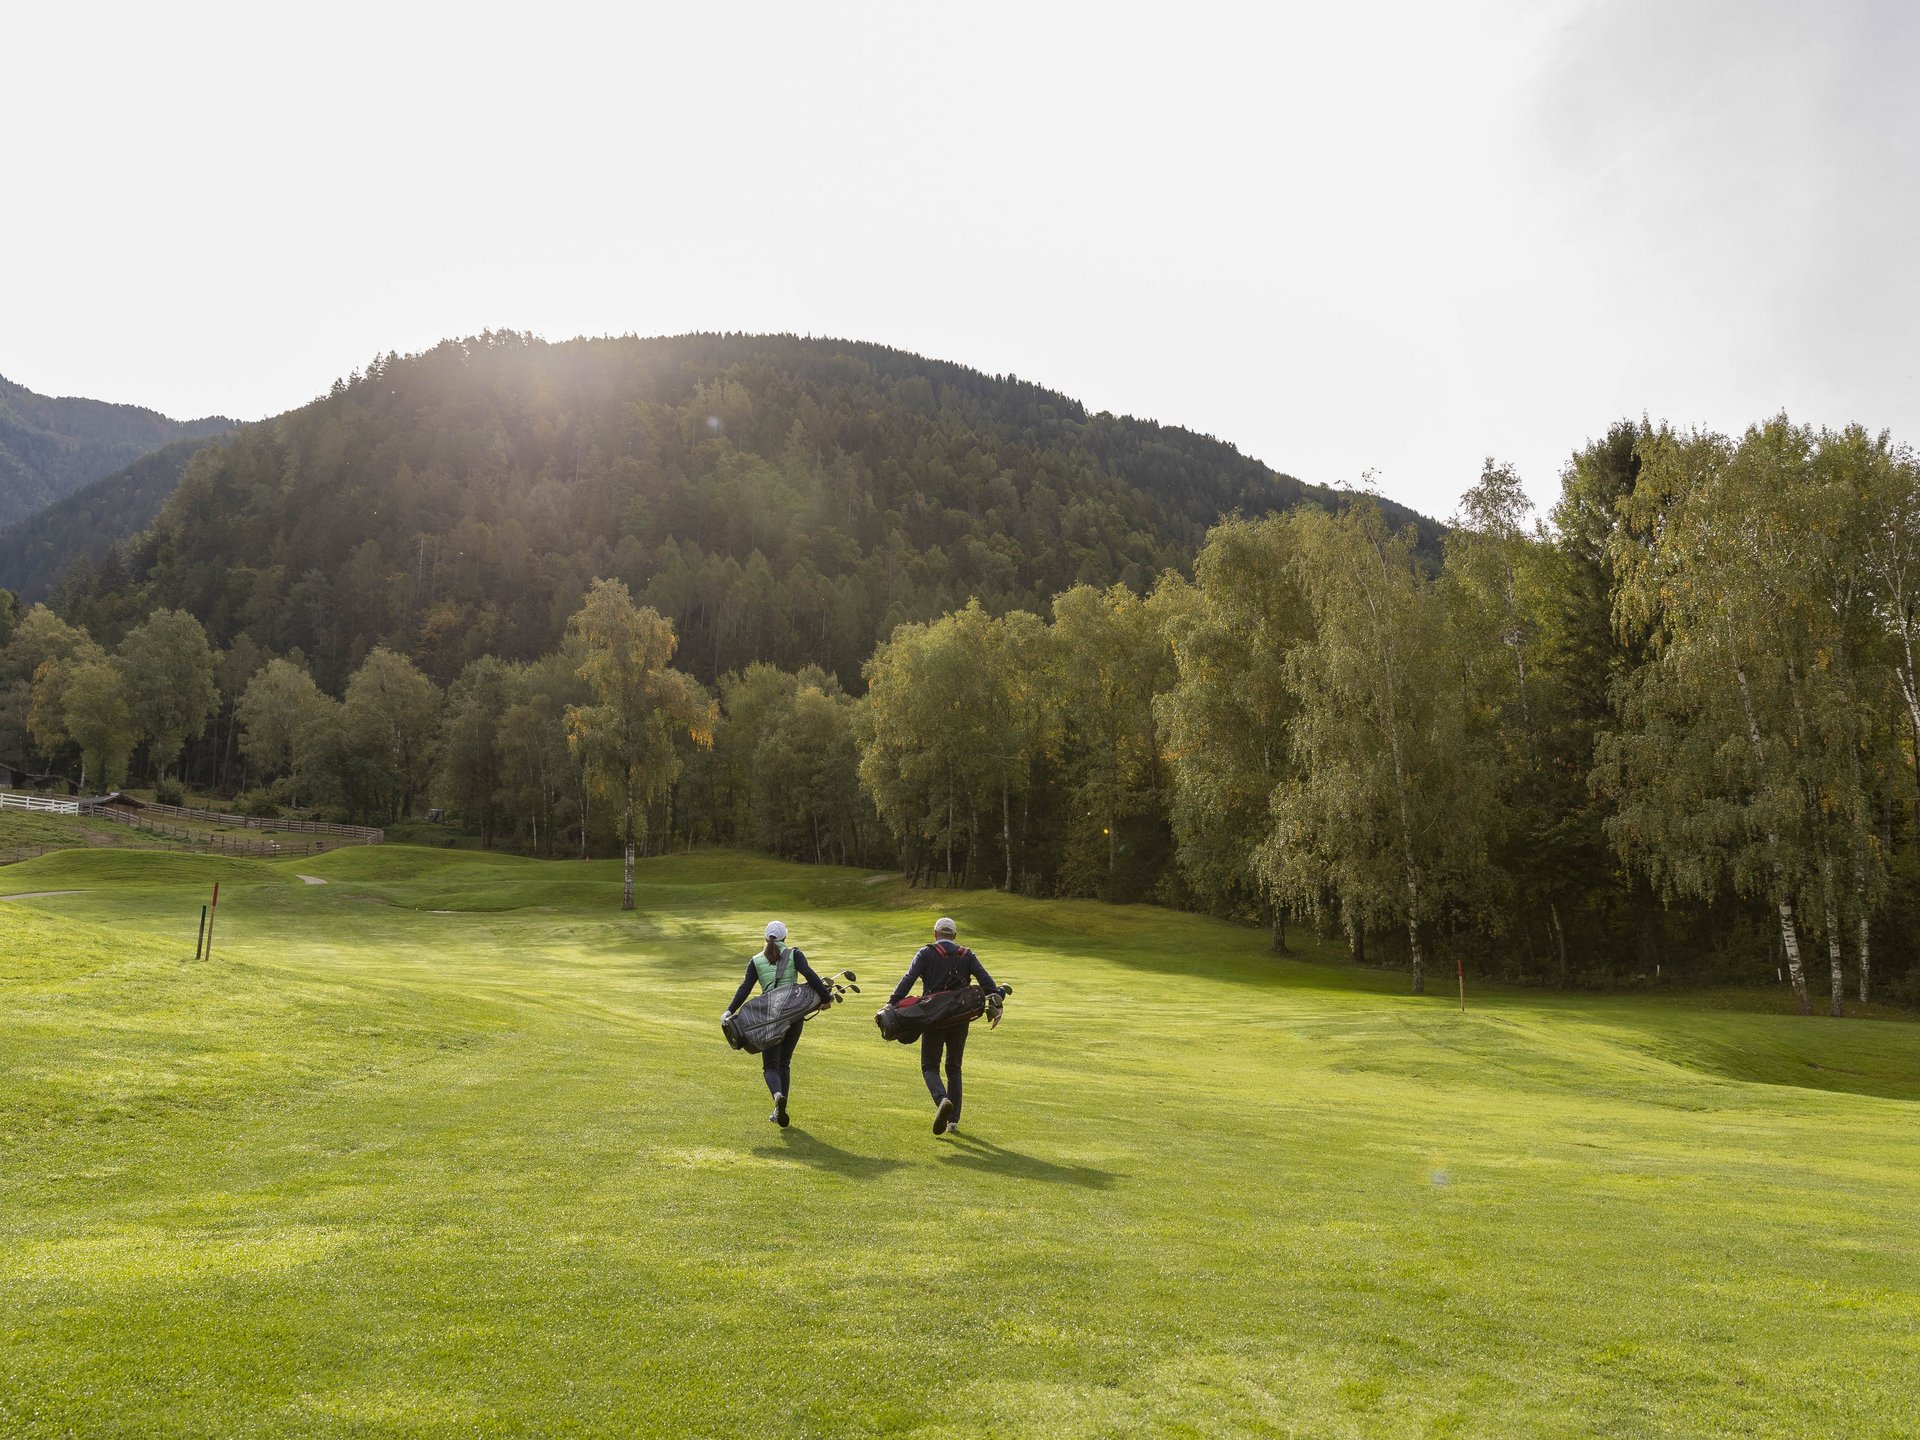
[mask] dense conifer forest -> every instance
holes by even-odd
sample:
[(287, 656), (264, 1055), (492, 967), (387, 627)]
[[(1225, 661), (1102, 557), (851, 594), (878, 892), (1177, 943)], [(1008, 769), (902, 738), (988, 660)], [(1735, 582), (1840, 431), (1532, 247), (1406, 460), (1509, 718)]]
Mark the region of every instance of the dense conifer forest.
[(0, 531), (81, 487), (121, 469), (148, 453), (173, 441), (213, 436), (234, 426), (233, 420), (217, 416), (182, 423), (144, 408), (80, 398), (42, 396), (0, 376)]
[(178, 485), (192, 457), (210, 444), (221, 444), (226, 436), (214, 435), (181, 440), (152, 451), (116, 473), (91, 482), (0, 531), (0, 584), (27, 601), (44, 600), (61, 580), (71, 575), (74, 585), (101, 591), (115, 591), (127, 583), (124, 544), (149, 526)]
[(704, 681), (755, 662), (819, 666), (854, 688), (872, 647), (902, 621), (929, 619), (978, 597), (991, 611), (1038, 606), (1075, 582), (1147, 588), (1162, 570), (1189, 563), (1208, 526), (1225, 513), (1283, 510), (1314, 491), (1211, 438), (1132, 419), (1093, 414), (1057, 392), (876, 346), (782, 336), (580, 340), (560, 345), (499, 333), (374, 362), (316, 403), (240, 433), (229, 447), (199, 455), (147, 534), (89, 569), (83, 562), (60, 585), (58, 608), (110, 640), (155, 606), (189, 609), (223, 646), (242, 634), (276, 655), (299, 648), (320, 683), (337, 687), (377, 644), (407, 653), (440, 684), (481, 654), (526, 661), (552, 648), (594, 577), (618, 578), (676, 625), (682, 664)]

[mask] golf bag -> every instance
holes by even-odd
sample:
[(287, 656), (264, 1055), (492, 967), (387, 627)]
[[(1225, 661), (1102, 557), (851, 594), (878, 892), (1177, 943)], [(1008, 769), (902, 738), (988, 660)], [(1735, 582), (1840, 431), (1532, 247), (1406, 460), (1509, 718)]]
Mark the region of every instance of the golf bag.
[(910, 1045), (927, 1033), (970, 1021), (988, 1013), (997, 1025), (1001, 1006), (1001, 994), (972, 984), (961, 988), (902, 998), (897, 1006), (884, 1007), (875, 1015), (875, 1023), (884, 1039)]
[(826, 1005), (807, 984), (792, 984), (758, 994), (722, 1023), (723, 1034), (733, 1048), (751, 1053), (760, 1053), (779, 1043), (789, 1030)]

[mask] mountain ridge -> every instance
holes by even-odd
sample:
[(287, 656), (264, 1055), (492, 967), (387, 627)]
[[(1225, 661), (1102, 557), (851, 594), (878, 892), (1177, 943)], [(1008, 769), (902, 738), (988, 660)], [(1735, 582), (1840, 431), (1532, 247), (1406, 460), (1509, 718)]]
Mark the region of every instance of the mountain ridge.
[[(615, 575), (676, 622), (685, 665), (704, 679), (758, 659), (793, 668), (816, 662), (854, 686), (871, 648), (903, 620), (926, 620), (978, 597), (991, 609), (1042, 609), (1073, 583), (1149, 585), (1162, 570), (1186, 567), (1209, 526), (1230, 512), (1266, 513), (1309, 501), (1338, 507), (1347, 496), (1276, 471), (1224, 441), (1158, 422), (1095, 412), (1047, 387), (868, 342), (742, 333), (547, 340), (491, 331), (408, 356), (381, 356), (306, 406), (240, 429), (226, 449), (200, 450), (149, 530), (61, 589), (64, 606), (100, 634), (155, 605), (183, 606), (202, 618), (219, 644), (242, 632), (274, 654), (300, 648), (324, 683), (340, 678), (376, 643), (407, 651), (442, 680), (483, 652), (519, 659), (551, 650), (592, 578)], [(1414, 524), (1431, 548), (1440, 527), (1387, 500), (1395, 524)]]
[(87, 484), (115, 473), (163, 445), (231, 430), (237, 422), (221, 415), (180, 422), (143, 406), (66, 396), (45, 396), (0, 375), (0, 530), (21, 521)]

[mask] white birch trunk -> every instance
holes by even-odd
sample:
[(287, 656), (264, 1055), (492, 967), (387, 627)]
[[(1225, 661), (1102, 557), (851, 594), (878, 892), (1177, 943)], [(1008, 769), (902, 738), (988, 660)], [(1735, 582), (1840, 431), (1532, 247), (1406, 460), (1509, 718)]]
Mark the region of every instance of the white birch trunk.
[[(1801, 1014), (1811, 1014), (1811, 1007), (1793, 917), (1793, 910), (1778, 833), (1770, 829), (1766, 835), (1775, 879), (1776, 899), (1788, 969)], [(1765, 767), (1765, 752), (1744, 667), (1736, 660), (1734, 665), (1758, 775), (1764, 788), (1770, 792), (1773, 787)]]
[(632, 784), (630, 777), (627, 785), (623, 829), (624, 842), (623, 887), (622, 912), (635, 910), (634, 891), (635, 847), (634, 836), (634, 801)]

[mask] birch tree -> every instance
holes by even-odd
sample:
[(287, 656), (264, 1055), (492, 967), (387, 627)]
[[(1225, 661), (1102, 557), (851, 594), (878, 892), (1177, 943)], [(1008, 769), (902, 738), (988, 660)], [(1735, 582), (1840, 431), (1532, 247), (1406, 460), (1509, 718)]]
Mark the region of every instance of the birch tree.
[(1313, 637), (1289, 652), (1285, 671), (1298, 710), (1290, 730), (1294, 774), (1273, 793), (1273, 832), (1259, 857), (1276, 893), (1319, 914), (1333, 904), (1349, 927), (1404, 927), (1408, 938), (1414, 994), (1425, 992), (1425, 928), (1455, 918), (1492, 919), (1489, 843), (1500, 827), (1494, 766), (1471, 726), (1465, 671), (1454, 656), (1444, 600), (1421, 568), (1409, 532), (1391, 533), (1378, 506), (1364, 499), (1337, 517), (1309, 508), (1289, 516), (1290, 573), (1312, 616)]
[[(1596, 776), (1619, 802), (1608, 829), (1623, 854), (1643, 866), (1665, 894), (1710, 898), (1726, 883), (1743, 895), (1765, 898), (1776, 919), (1787, 969), (1801, 1013), (1812, 1011), (1800, 933), (1808, 910), (1828, 943), (1830, 1014), (1843, 1013), (1841, 938), (1847, 912), (1868, 904), (1878, 864), (1860, 756), (1870, 718), (1863, 707), (1868, 660), (1861, 647), (1863, 605), (1848, 503), (1821, 460), (1822, 437), (1780, 418), (1752, 429), (1737, 443), (1715, 434), (1658, 434), (1643, 447), (1643, 467), (1616, 543), (1618, 618), (1652, 636), (1650, 657), (1618, 689), (1620, 727), (1601, 738)], [(1842, 897), (1851, 879), (1854, 905)]]
[(1170, 618), (1167, 631), (1178, 678), (1153, 701), (1171, 780), (1169, 812), (1182, 874), (1195, 893), (1218, 909), (1265, 911), (1277, 950), (1285, 950), (1284, 909), (1272, 894), (1256, 858), (1272, 831), (1272, 795), (1290, 771), (1288, 730), (1297, 708), (1285, 674), (1287, 653), (1309, 632), (1309, 612), (1291, 576), (1288, 524), (1280, 517), (1231, 519), (1214, 527), (1197, 559), (1194, 603)]
[[(929, 625), (901, 625), (867, 664), (868, 693), (860, 710), (861, 780), (882, 818), (901, 843), (911, 871), (941, 855), (949, 885), (956, 882), (956, 850), (971, 871), (978, 861), (981, 819), (992, 810), (1001, 810), (1004, 840), (1014, 777), (1030, 747), (1003, 662), (1008, 622), (993, 619), (976, 602)], [(1013, 622), (1025, 645), (1039, 651), (1033, 635), (1037, 620)]]
[(1567, 671), (1593, 657), (1576, 654), (1566, 614), (1579, 605), (1579, 575), (1532, 514), (1533, 508), (1513, 467), (1489, 459), (1479, 479), (1462, 497), (1446, 540), (1442, 586), (1467, 687), (1478, 707), (1475, 722), (1489, 737), (1497, 754), (1507, 838), (1499, 853), (1500, 868), (1513, 883), (1512, 916), (1524, 935), (1537, 920), (1545, 931), (1560, 983), (1568, 984), (1571, 970), (1564, 913), (1594, 881), (1593, 827), (1579, 824), (1591, 759), (1591, 736), (1579, 718)]
[(1119, 584), (1103, 591), (1081, 584), (1055, 597), (1052, 633), (1054, 688), (1063, 719), (1060, 751), (1075, 818), (1068, 837), (1067, 878), (1071, 887), (1118, 899), (1123, 824), (1163, 816), (1165, 782), (1153, 712), (1154, 695), (1172, 685), (1176, 673), (1165, 619), (1185, 602), (1189, 587), (1165, 583), (1147, 600)]
[(213, 652), (201, 623), (186, 611), (161, 609), (128, 633), (115, 657), (127, 680), (130, 702), (147, 740), (149, 757), (157, 779), (164, 779), (178, 761), (186, 739), (199, 737), (219, 703)]
[(304, 666), (291, 659), (275, 658), (259, 670), (248, 683), (235, 708), (235, 718), (242, 731), (238, 749), (265, 782), (288, 776), (287, 802), (297, 804), (307, 768), (304, 763), (316, 718), (337, 705), (320, 691)]
[(593, 753), (601, 780), (622, 796), (623, 911), (634, 910), (634, 866), (638, 824), (644, 822), (643, 807), (665, 793), (679, 763), (674, 744), (675, 734), (686, 733), (701, 745), (711, 744), (714, 718), (711, 702), (703, 702), (694, 680), (669, 666), (677, 644), (671, 623), (650, 607), (635, 607), (626, 585), (618, 580), (596, 579), (581, 610), (572, 617), (569, 630), (583, 644), (578, 674), (590, 684), (597, 703), (567, 708), (569, 742)]
[[(132, 750), (143, 736), (127, 681), (120, 668), (103, 658), (77, 661), (65, 669), (60, 694), (65, 731), (82, 750), (82, 789), (92, 785), (104, 794), (123, 784)], [(56, 662), (48, 662), (39, 673), (46, 676)]]

